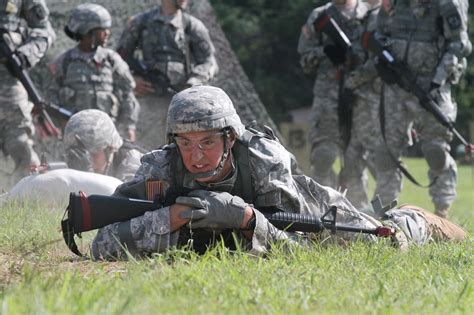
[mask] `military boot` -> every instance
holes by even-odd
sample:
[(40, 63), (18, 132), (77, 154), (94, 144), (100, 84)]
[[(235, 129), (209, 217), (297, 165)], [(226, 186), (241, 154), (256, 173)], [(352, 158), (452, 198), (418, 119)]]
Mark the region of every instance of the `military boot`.
[[(443, 241), (461, 241), (466, 239), (467, 235), (465, 230), (456, 224), (452, 222), (447, 219), (440, 216), (437, 210), (436, 215), (426, 210), (416, 206), (410, 205), (406, 205), (401, 208), (408, 208), (422, 213), (424, 216), (427, 223), (429, 237), (433, 240), (438, 242)], [(447, 213), (449, 207), (445, 207)]]
[(435, 214), (440, 217), (442, 218), (446, 218), (448, 217), (448, 213), (450, 209), (449, 206), (445, 205), (435, 205)]

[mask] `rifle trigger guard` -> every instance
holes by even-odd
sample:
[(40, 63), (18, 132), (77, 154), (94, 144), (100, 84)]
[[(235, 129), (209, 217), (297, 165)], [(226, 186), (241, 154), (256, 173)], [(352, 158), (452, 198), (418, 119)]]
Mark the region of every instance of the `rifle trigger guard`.
[[(337, 229), (336, 228), (337, 208), (336, 206), (331, 206), (328, 211), (325, 212), (321, 217), (321, 221), (326, 228), (326, 224), (330, 226), (331, 228), (331, 233), (334, 234), (335, 234)], [(332, 219), (327, 219), (326, 217), (330, 214), (332, 214)]]

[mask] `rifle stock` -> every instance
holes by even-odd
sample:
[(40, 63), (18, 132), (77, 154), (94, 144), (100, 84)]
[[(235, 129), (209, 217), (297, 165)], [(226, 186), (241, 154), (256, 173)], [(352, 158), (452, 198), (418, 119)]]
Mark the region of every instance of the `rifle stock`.
[[(365, 32), (362, 37), (362, 44), (363, 48), (372, 53), (378, 58), (378, 66), (382, 68), (382, 71), (386, 71), (392, 79), (393, 77), (395, 83), (408, 92), (412, 93), (419, 101), (419, 103), (422, 107), (433, 115), (437, 121), (450, 130), (461, 142), (465, 147), (467, 153), (474, 153), (474, 145), (467, 142), (462, 135), (458, 132), (454, 126), (454, 122), (444, 115), (437, 104), (435, 100), (430, 93), (425, 91), (418, 83), (416, 77), (408, 67), (403, 63), (397, 60), (383, 44), (375, 38), (375, 34), (372, 32)], [(380, 76), (384, 79), (384, 75)], [(392, 82), (386, 82), (390, 84)]]
[[(99, 195), (92, 195), (88, 197), (82, 192), (78, 194), (74, 193), (70, 194), (69, 204), (61, 223), (63, 237), (69, 249), (77, 255), (82, 256), (77, 247), (74, 240), (74, 235), (100, 228), (113, 223), (126, 221), (142, 215), (146, 212), (155, 210), (163, 206), (156, 202), (145, 200)], [(319, 233), (327, 229), (333, 232), (341, 231), (370, 234), (382, 237), (389, 237), (395, 233), (392, 228), (381, 226), (374, 229), (367, 229), (336, 224), (337, 214), (337, 208), (333, 205), (324, 215), (320, 217), (285, 212), (265, 213), (265, 217), (276, 227), (282, 230), (293, 232), (304, 232)]]
[(5, 65), (11, 74), (13, 76), (19, 80), (27, 91), (29, 98), (34, 105), (32, 112), (35, 120), (41, 129), (40, 134), (44, 134), (46, 136), (52, 136), (57, 138), (61, 138), (61, 131), (55, 125), (48, 112), (50, 112), (62, 119), (67, 120), (74, 114), (70, 111), (57, 105), (46, 102), (41, 96), (30, 77), (28, 72), (24, 67), (19, 57), (15, 53), (15, 48), (7, 31), (0, 32), (0, 56), (6, 59)]

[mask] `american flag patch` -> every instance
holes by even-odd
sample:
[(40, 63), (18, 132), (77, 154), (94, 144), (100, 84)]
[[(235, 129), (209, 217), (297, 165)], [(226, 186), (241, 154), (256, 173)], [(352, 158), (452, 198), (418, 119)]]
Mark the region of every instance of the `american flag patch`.
[(163, 185), (162, 181), (157, 180), (155, 181), (147, 181), (146, 183), (146, 187), (147, 199), (151, 201), (154, 201), (163, 197)]

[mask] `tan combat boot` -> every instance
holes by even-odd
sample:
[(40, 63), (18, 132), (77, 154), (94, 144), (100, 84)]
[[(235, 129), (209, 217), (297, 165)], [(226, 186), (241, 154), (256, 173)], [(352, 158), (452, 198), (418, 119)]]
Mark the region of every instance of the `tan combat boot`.
[(431, 239), (438, 242), (441, 241), (461, 241), (467, 238), (466, 231), (459, 226), (445, 218), (439, 216), (419, 207), (411, 205), (405, 205), (400, 208), (406, 208), (421, 212), (427, 221), (428, 233)]

